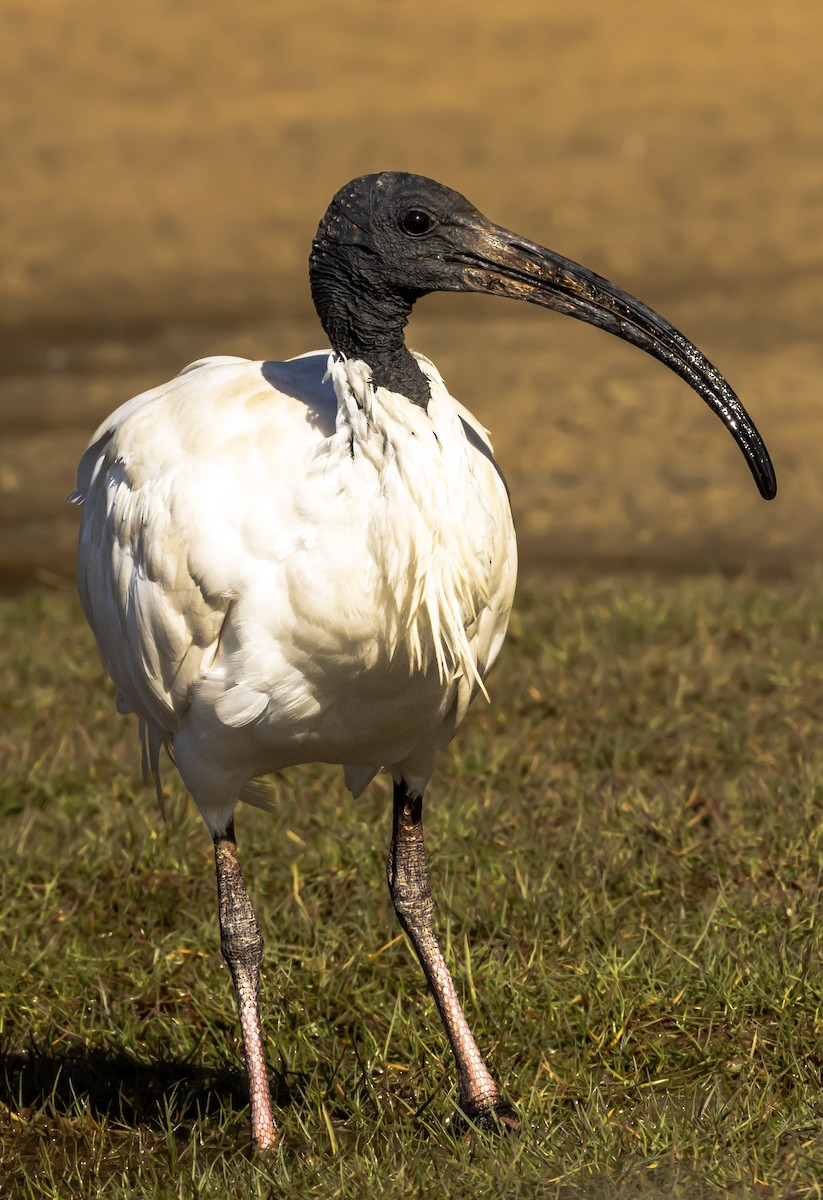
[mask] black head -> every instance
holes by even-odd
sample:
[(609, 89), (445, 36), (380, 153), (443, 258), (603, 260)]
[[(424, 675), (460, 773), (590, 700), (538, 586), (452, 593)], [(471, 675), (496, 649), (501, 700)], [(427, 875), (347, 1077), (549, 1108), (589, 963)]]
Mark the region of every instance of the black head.
[(334, 350), (348, 357), (361, 359), (371, 366), (373, 383), (398, 391), (424, 407), (429, 399), (428, 383), (404, 344), (403, 331), (414, 301), (432, 291), (481, 291), (535, 303), (595, 325), (643, 349), (685, 379), (727, 426), (742, 450), (763, 497), (770, 498), (777, 492), (774, 471), (764, 444), (742, 405), (722, 376), (688, 340), (654, 311), (586, 268), (490, 222), (460, 194), (428, 178), (398, 171), (355, 178), (335, 195), (317, 231), (310, 259), (310, 279), (314, 303)]
[(372, 285), (404, 288), (416, 296), (448, 287), (456, 250), (473, 240), (479, 223), (491, 224), (462, 195), (426, 177), (400, 172), (385, 172), (354, 179), (335, 195), (317, 230), (310, 261), (310, 274), (314, 290), (319, 287), (321, 303), (325, 273), (322, 266), (326, 255), (332, 255), (369, 279)]
[(429, 399), (428, 383), (404, 346), (403, 331), (415, 300), (434, 290), (463, 290), (455, 273), (455, 251), (484, 218), (463, 196), (432, 180), (408, 173), (385, 172), (356, 178), (335, 195), (317, 230), (310, 259), (310, 282), (315, 306), (334, 349), (348, 357), (365, 359), (372, 368), (373, 378), (425, 405)]

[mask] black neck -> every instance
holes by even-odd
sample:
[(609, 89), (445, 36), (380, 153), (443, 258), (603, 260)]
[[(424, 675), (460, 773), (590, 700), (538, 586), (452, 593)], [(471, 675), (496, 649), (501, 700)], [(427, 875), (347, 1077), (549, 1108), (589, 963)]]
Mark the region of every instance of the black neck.
[(373, 384), (401, 394), (425, 409), (431, 396), (428, 380), (404, 343), (404, 329), (418, 293), (392, 287), (374, 276), (374, 259), (358, 249), (322, 242), (317, 238), (310, 263), (310, 279), (313, 299), (322, 324), (334, 350), (347, 358), (363, 361), (371, 368)]

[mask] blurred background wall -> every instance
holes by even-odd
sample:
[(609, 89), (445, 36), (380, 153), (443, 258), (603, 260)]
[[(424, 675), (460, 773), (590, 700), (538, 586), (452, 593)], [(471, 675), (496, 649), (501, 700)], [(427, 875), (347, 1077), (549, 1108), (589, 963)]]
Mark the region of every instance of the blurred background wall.
[(325, 344), (309, 299), (306, 262), (313, 231), (334, 190), (359, 173), (393, 167), (429, 174), (462, 191), (490, 217), (598, 270), (657, 308), (699, 344), (736, 387), (773, 452), (781, 489), (775, 504), (763, 504), (731, 439), (687, 387), (636, 351), (585, 326), (520, 305), (478, 297), (435, 297), (418, 305), (409, 342), (435, 359), (451, 388), (490, 428), (509, 482), (527, 563), (593, 568), (800, 570), (821, 558), (820, 517), (823, 505), (823, 9), (809, 0), (782, 3), (634, 0), (612, 6), (590, 0), (449, 0), (427, 5), (408, 0), (198, 1), (0, 0), (0, 579), (49, 579), (72, 572), (77, 513), (64, 503), (80, 453), (101, 417), (124, 400), (210, 352), (282, 358)]

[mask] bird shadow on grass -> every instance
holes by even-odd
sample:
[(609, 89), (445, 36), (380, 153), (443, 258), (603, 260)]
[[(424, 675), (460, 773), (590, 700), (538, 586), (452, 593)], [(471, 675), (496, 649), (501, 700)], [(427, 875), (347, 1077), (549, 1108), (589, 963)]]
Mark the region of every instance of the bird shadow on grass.
[[(249, 1104), (245, 1076), (231, 1067), (205, 1068), (188, 1061), (164, 1059), (144, 1060), (119, 1047), (82, 1048), (62, 1054), (33, 1045), (26, 1050), (10, 1052), (0, 1050), (0, 1103), (13, 1112), (31, 1117), (44, 1110), (67, 1116), (83, 1108), (96, 1117), (130, 1127), (166, 1127), (170, 1112), (179, 1123), (218, 1114), (227, 1109), (244, 1112)], [(290, 1102), (295, 1086), (299, 1089), (302, 1081), (290, 1079), (289, 1085), (282, 1074), (271, 1074), (273, 1098), (281, 1108)]]

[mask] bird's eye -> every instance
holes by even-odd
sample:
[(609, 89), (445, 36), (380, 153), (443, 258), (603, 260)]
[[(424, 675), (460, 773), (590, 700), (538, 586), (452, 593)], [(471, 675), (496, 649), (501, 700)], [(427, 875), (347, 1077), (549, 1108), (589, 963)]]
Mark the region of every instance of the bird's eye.
[(431, 217), (422, 210), (412, 209), (403, 214), (401, 221), (401, 226), (404, 231), (411, 236), (418, 237), (424, 235), (432, 228), (433, 223)]

